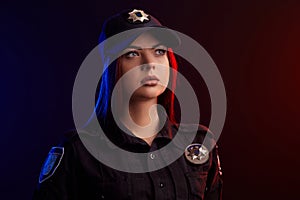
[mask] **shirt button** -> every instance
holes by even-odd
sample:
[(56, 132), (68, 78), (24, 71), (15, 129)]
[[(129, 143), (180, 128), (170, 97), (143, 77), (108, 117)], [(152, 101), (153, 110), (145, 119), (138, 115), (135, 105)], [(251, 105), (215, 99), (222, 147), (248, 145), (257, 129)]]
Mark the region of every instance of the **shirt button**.
[(161, 183), (159, 184), (160, 188), (163, 188), (165, 186), (163, 185), (165, 184)]
[(152, 153), (151, 152), (150, 157), (152, 160), (155, 158), (155, 155)]

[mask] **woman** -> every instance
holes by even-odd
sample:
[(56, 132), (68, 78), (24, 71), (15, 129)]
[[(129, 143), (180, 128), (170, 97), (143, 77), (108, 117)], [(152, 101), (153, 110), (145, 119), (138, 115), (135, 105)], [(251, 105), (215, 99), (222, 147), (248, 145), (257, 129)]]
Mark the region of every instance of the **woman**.
[[(141, 10), (123, 11), (108, 19), (103, 26), (99, 42), (104, 42), (108, 38), (124, 31), (142, 28), (127, 37), (120, 37), (111, 42), (107, 42), (100, 48), (103, 61), (107, 65), (101, 79), (98, 97), (96, 103), (96, 116), (89, 121), (88, 126), (99, 120), (106, 137), (116, 146), (111, 148), (111, 144), (101, 144), (101, 149), (104, 145), (107, 150), (99, 153), (108, 157), (109, 162), (102, 162), (102, 156), (95, 156), (95, 152), (99, 152), (97, 141), (104, 140), (100, 137), (87, 133), (70, 133), (62, 145), (51, 149), (40, 174), (39, 185), (34, 195), (34, 199), (185, 199), (221, 199), (222, 182), (216, 146), (210, 153), (202, 143), (205, 136), (209, 136), (211, 140), (211, 146), (215, 145), (212, 134), (203, 126), (197, 126), (197, 134), (192, 143), (186, 147), (175, 161), (171, 163), (161, 161), (154, 166), (150, 162), (155, 160), (161, 155), (159, 151), (169, 145), (175, 137), (179, 126), (175, 123), (174, 110), (174, 93), (176, 78), (177, 63), (171, 47), (181, 44), (180, 40), (176, 34), (168, 29), (142, 29), (144, 28), (163, 27), (157, 19)], [(133, 156), (129, 158), (111, 153), (115, 147), (134, 153), (150, 153), (150, 161), (142, 161)], [(189, 135), (192, 129), (190, 125), (181, 125), (185, 134)], [(115, 166), (108, 164), (113, 160), (121, 166)], [(130, 167), (125, 169), (121, 167), (124, 163)], [(135, 170), (144, 165), (145, 170)], [(161, 105), (165, 111), (161, 111), (157, 105)], [(161, 160), (169, 160), (167, 155)], [(115, 60), (111, 55), (118, 56)], [(171, 158), (174, 153), (170, 153)], [(154, 154), (150, 152), (159, 152)]]

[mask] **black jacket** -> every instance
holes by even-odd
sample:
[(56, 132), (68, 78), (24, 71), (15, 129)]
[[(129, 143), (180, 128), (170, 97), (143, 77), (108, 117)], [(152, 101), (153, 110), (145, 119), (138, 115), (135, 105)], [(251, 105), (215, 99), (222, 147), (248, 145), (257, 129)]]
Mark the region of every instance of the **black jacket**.
[[(217, 150), (212, 134), (204, 126), (199, 126), (196, 137), (193, 142), (202, 144), (203, 140), (206, 135), (209, 139), (210, 145), (215, 148), (209, 152), (209, 160), (202, 164), (194, 164), (188, 161), (182, 150), (183, 155), (174, 162), (165, 167), (155, 171), (142, 173), (129, 173), (116, 170), (100, 162), (90, 153), (82, 142), (83, 138), (88, 138), (92, 141), (103, 140), (103, 138), (92, 134), (82, 133), (79, 134), (75, 132), (68, 135), (66, 140), (58, 147), (52, 149), (43, 167), (40, 178), (40, 182), (34, 194), (33, 200), (89, 200), (110, 199), (114, 200), (123, 199), (156, 199), (161, 200), (165, 199), (190, 200), (194, 199), (217, 200), (221, 199), (222, 182)], [(120, 147), (129, 151), (138, 152), (150, 152), (161, 148), (166, 145), (171, 141), (171, 137), (175, 136), (178, 128), (175, 124), (168, 124), (162, 129), (154, 140), (151, 146), (139, 138), (130, 136), (119, 129), (115, 127), (111, 127), (110, 131), (114, 137), (110, 137), (111, 141)], [(182, 126), (185, 134), (189, 134), (189, 125)], [(120, 163), (125, 158), (111, 158), (114, 159), (120, 159)], [(172, 136), (168, 135), (171, 131)]]

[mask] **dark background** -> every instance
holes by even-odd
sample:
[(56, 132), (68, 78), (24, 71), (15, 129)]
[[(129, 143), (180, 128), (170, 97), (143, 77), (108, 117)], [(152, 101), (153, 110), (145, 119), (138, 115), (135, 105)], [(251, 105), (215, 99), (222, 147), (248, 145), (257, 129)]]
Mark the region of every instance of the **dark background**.
[[(37, 180), (42, 163), (52, 145), (57, 144), (63, 132), (73, 127), (71, 104), (72, 87), (78, 70), (83, 60), (96, 45), (103, 21), (109, 16), (125, 8), (139, 7), (155, 16), (170, 28), (186, 34), (198, 41), (209, 53), (217, 65), (222, 75), (227, 92), (228, 110), (225, 127), (219, 141), (224, 183), (224, 200), (276, 199), (299, 199), (299, 172), (300, 164), (299, 157), (300, 135), (299, 80), (300, 71), (299, 67), (300, 1), (252, 0), (189, 0), (184, 1), (146, 0), (121, 0), (95, 1), (61, 1), (57, 2), (31, 1), (8, 2), (1, 1), (0, 19), (1, 25), (0, 45), (1, 67), (0, 89), (1, 93), (1, 128), (0, 153), (1, 199), (30, 199)], [(204, 125), (209, 120), (204, 120)]]

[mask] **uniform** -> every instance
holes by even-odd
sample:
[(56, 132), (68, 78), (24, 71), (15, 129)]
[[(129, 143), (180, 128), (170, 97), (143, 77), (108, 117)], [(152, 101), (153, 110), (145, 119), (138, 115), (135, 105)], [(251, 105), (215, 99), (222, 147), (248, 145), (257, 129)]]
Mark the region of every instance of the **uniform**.
[[(115, 200), (122, 199), (157, 199), (161, 200), (166, 199), (175, 199), (190, 200), (194, 199), (217, 200), (221, 199), (222, 182), (220, 174), (221, 174), (218, 161), (217, 149), (216, 147), (209, 153), (208, 160), (202, 164), (195, 164), (189, 161), (184, 154), (174, 162), (163, 168), (155, 171), (143, 173), (132, 173), (122, 172), (111, 168), (103, 164), (93, 157), (85, 147), (77, 133), (75, 132), (69, 135), (62, 145), (55, 148), (63, 148), (62, 156), (56, 159), (55, 164), (49, 167), (49, 162), (45, 162), (40, 179), (40, 183), (34, 195), (34, 200), (52, 200), (67, 199), (82, 200), (111, 199)], [(129, 151), (138, 152), (149, 152), (159, 149), (171, 141), (168, 131), (175, 135), (177, 131), (177, 125), (169, 123), (166, 124), (154, 140), (151, 147), (140, 138), (130, 136), (116, 126), (109, 129), (114, 137), (109, 138), (116, 144)], [(214, 141), (210, 132), (204, 126), (199, 126), (197, 134), (193, 143), (201, 144), (206, 134), (210, 134), (212, 146)], [(44, 175), (46, 167), (46, 173), (55, 169), (53, 174)], [(188, 135), (189, 127), (187, 124), (185, 130)]]
[[(222, 183), (218, 157), (217, 149), (213, 135), (203, 126), (196, 125), (197, 134), (193, 141), (184, 149), (178, 147), (181, 145), (176, 144), (181, 153), (179, 158), (164, 167), (146, 172), (142, 173), (135, 173), (120, 171), (115, 169), (104, 163), (99, 161), (95, 155), (108, 155), (108, 157), (120, 163), (132, 162), (125, 157), (114, 155), (110, 157), (113, 147), (105, 143), (101, 143), (107, 147), (105, 152), (99, 151), (97, 141), (104, 141), (108, 139), (94, 133), (77, 131), (69, 133), (63, 143), (59, 146), (52, 148), (48, 155), (41, 172), (39, 180), (39, 184), (34, 194), (33, 200), (91, 200), (108, 199), (117, 200), (121, 199), (162, 200), (170, 200), (174, 199), (179, 200), (220, 200), (222, 195)], [(102, 55), (104, 61), (111, 53), (116, 54), (123, 48), (127, 46), (139, 36), (144, 29), (135, 29), (140, 28), (163, 27), (158, 20), (140, 10), (134, 10), (131, 12), (125, 11), (109, 19), (104, 25), (100, 38), (100, 42), (104, 41), (108, 38), (123, 31), (130, 30), (138, 30), (138, 31), (122, 40), (112, 43), (106, 43), (100, 51), (108, 53)], [(125, 150), (137, 153), (150, 153), (149, 163), (159, 158), (168, 158), (172, 156), (172, 152), (167, 152), (170, 156), (162, 156), (162, 154), (151, 154), (173, 142), (178, 130), (178, 125), (167, 120), (162, 129), (157, 135), (150, 146), (143, 140), (127, 134), (111, 120), (106, 120), (112, 123), (105, 126), (105, 134), (115, 145)], [(180, 44), (180, 40), (174, 32), (166, 29), (159, 29), (159, 32), (152, 32), (161, 42), (169, 47), (175, 46)], [(179, 124), (180, 130), (183, 131), (183, 135), (191, 135), (195, 126)], [(204, 138), (208, 138), (207, 150), (203, 144)], [(98, 105), (108, 105), (108, 102), (102, 102)], [(88, 149), (86, 145), (86, 141), (89, 141)], [(139, 159), (135, 160), (139, 167)], [(108, 91), (105, 87), (102, 91)]]

